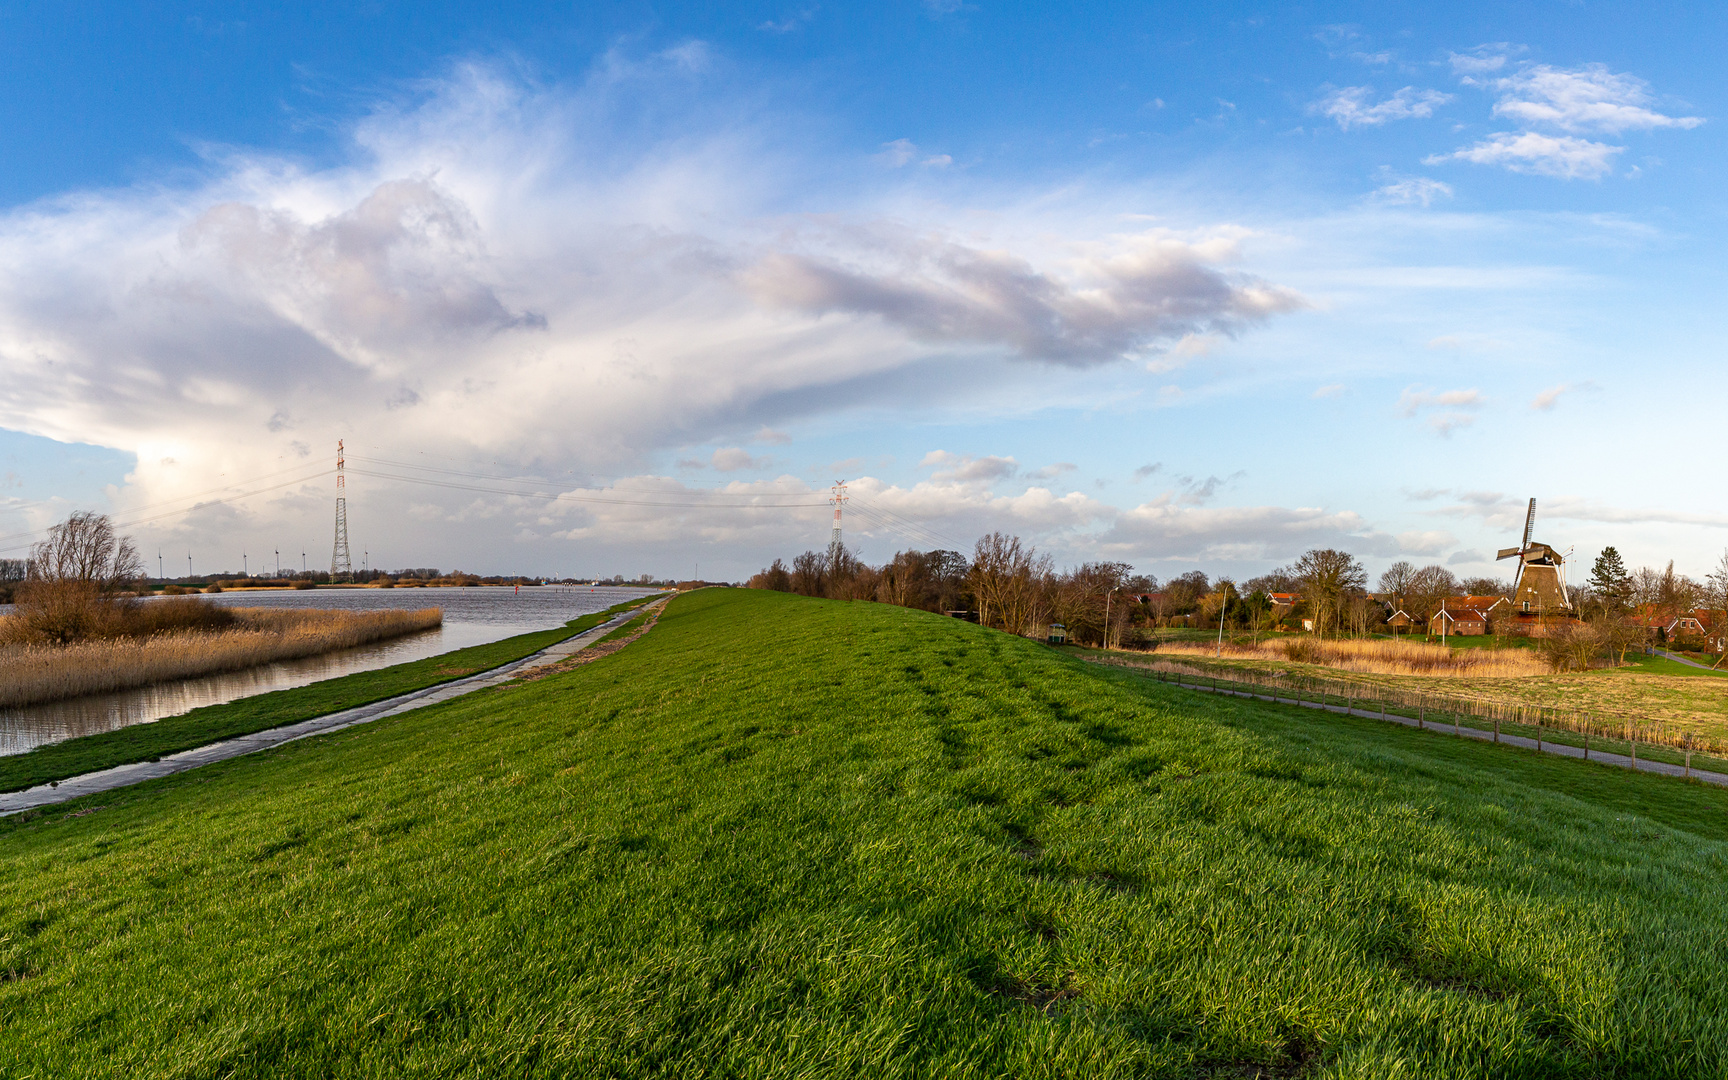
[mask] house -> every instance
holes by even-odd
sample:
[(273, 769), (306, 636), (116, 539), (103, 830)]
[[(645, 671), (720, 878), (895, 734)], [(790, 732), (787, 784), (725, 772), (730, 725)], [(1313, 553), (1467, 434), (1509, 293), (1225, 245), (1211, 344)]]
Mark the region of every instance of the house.
[(1488, 633), (1490, 622), (1496, 610), (1509, 603), (1505, 598), (1497, 596), (1459, 596), (1442, 599), (1439, 609), (1427, 620), (1431, 633), (1437, 631), (1444, 636), (1476, 636)]
[(1396, 609), (1387, 617), (1386, 625), (1395, 631), (1402, 630), (1411, 630), (1415, 624), (1414, 619), (1406, 612), (1401, 609)]
[(1276, 613), (1281, 617), (1301, 602), (1301, 594), (1280, 592), (1268, 594)]
[(1047, 636), (1047, 643), (1053, 645), (1063, 645), (1067, 643), (1067, 633), (1065, 624), (1059, 623), (1053, 623), (1048, 625)]

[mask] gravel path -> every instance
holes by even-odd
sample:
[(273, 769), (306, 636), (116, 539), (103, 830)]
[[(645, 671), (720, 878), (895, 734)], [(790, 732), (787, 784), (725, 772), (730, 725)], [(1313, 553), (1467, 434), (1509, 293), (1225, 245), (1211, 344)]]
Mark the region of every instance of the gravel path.
[(642, 607), (622, 613), (598, 626), (523, 659), (474, 675), (362, 706), (168, 755), (156, 761), (138, 762), (89, 773), (11, 793), (0, 794), (0, 816), (54, 804), (166, 776), (278, 746), (296, 740), (394, 716), (504, 683), (530, 670), (563, 661), (639, 615)]

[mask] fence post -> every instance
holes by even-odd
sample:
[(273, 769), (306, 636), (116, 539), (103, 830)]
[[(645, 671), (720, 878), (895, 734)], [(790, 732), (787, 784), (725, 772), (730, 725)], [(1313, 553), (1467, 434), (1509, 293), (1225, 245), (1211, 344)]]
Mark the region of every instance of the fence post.
[(1537, 749), (1540, 753), (1542, 749), (1542, 727), (1540, 717), (1538, 717), (1536, 728), (1537, 735), (1536, 736)]
[(1419, 706), (1418, 725), (1419, 729), (1423, 729), (1425, 725), (1425, 698), (1419, 700)]
[(1631, 768), (1635, 770), (1637, 769), (1635, 730), (1629, 721), (1627, 725), (1628, 733), (1628, 739), (1630, 747)]
[(1692, 755), (1692, 732), (1686, 733), (1685, 754), (1685, 778), (1690, 779), (1691, 772), (1691, 768), (1690, 764)]
[(1585, 730), (1583, 734), (1583, 738), (1584, 760), (1589, 760), (1589, 731)]
[(1494, 740), (1495, 744), (1499, 744), (1500, 740), (1500, 721), (1497, 715), (1493, 720), (1494, 732)]

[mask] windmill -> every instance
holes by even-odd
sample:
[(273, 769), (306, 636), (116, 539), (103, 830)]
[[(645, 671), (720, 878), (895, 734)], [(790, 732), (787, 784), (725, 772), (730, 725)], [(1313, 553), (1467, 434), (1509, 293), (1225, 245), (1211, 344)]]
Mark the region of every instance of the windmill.
[(1530, 498), (1521, 546), (1499, 550), (1496, 561), (1516, 557), (1519, 561), (1514, 583), (1513, 611), (1570, 615), (1571, 607), (1563, 573), (1565, 556), (1549, 545), (1532, 540), (1537, 500)]

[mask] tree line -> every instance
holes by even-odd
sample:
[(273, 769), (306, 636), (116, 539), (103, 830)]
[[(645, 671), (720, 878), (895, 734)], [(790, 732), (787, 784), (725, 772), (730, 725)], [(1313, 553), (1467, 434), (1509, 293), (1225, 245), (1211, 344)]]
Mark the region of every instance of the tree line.
[[(1202, 570), (1188, 571), (1163, 583), (1125, 563), (1100, 561), (1058, 571), (1052, 559), (1015, 535), (993, 532), (979, 539), (969, 557), (953, 550), (901, 551), (879, 567), (866, 563), (844, 546), (799, 554), (789, 566), (781, 558), (748, 580), (749, 587), (835, 599), (875, 601), (939, 612), (964, 613), (984, 624), (1019, 634), (1034, 633), (1053, 623), (1063, 623), (1071, 640), (1084, 644), (1128, 645), (1149, 640), (1154, 629), (1177, 624), (1261, 636), (1283, 621), (1310, 622), (1317, 633), (1371, 633), (1384, 622), (1382, 606), (1367, 594), (1367, 573), (1354, 555), (1334, 549), (1311, 549), (1293, 564), (1239, 583), (1227, 577), (1215, 581)], [(1441, 567), (1432, 567), (1411, 575), (1426, 588), (1458, 588), (1459, 582)], [(1300, 593), (1300, 605), (1280, 604), (1273, 595)]]

